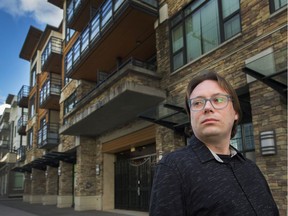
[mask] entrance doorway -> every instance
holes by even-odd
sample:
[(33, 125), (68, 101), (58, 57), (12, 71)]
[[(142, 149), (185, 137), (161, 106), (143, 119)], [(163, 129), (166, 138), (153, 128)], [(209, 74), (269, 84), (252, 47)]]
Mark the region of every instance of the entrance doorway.
[[(143, 147), (141, 147), (142, 150), (145, 149), (145, 153), (153, 151), (153, 154), (147, 154), (135, 157), (135, 153), (127, 152), (122, 152), (117, 155), (117, 160), (115, 163), (115, 208), (118, 209), (134, 210), (143, 211), (148, 211), (149, 209), (150, 196), (153, 177), (156, 160), (155, 148), (155, 144)], [(136, 149), (135, 151), (140, 151)]]

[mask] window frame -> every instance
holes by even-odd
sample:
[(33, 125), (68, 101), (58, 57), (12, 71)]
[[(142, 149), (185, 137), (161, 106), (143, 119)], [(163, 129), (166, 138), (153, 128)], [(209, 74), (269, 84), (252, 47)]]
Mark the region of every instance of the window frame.
[(284, 5), (279, 7), (279, 8), (276, 9), (275, 6), (275, 1), (277, 0), (269, 0), (269, 4), (270, 14), (272, 14), (280, 10), (286, 6), (288, 5), (287, 2), (286, 0), (286, 4), (284, 4)]
[[(197, 5), (197, 1), (193, 1), (188, 4), (182, 9), (177, 13), (170, 18), (169, 23), (170, 58), (170, 66), (171, 72), (177, 71), (180, 68), (192, 61), (199, 58), (207, 53), (208, 53), (212, 50), (205, 52), (201, 48), (201, 54), (197, 58), (189, 60), (187, 59), (188, 57), (187, 43), (186, 20), (191, 17), (193, 13), (197, 12), (207, 4), (212, 1), (204, 1), (198, 0), (198, 4), (194, 9), (185, 14), (185, 11), (195, 3)], [(239, 0), (239, 9), (233, 12), (224, 18), (222, 10), (222, 0), (215, 0), (218, 5), (218, 9), (219, 21), (218, 19), (219, 27), (218, 25), (219, 31), (219, 44), (211, 50), (217, 49), (221, 44), (230, 39), (236, 35), (242, 32), (242, 27), (241, 22), (242, 24), (241, 13), (241, 4)], [(224, 26), (226, 22), (232, 20), (235, 16), (239, 16), (239, 20), (240, 28), (239, 32), (233, 35), (228, 38), (225, 38), (225, 30)], [(180, 25), (182, 27), (183, 47), (175, 52), (173, 50), (173, 42), (172, 40), (173, 30), (177, 29)], [(175, 68), (174, 57), (183, 52), (183, 65), (179, 66), (180, 67)], [(201, 39), (201, 47), (203, 47), (203, 42)]]

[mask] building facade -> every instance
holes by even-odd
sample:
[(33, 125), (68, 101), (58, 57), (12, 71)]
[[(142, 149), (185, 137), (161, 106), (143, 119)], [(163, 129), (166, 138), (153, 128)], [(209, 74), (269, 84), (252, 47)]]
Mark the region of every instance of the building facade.
[(15, 165), (18, 165), (19, 158), (17, 157), (19, 150), (25, 148), (26, 144), (26, 136), (18, 134), (18, 125), (22, 120), (22, 114), (25, 115), (26, 110), (20, 109), (17, 103), (17, 96), (9, 94), (6, 100), (6, 104), (10, 104), (10, 108), (5, 108), (0, 120), (1, 124), (1, 128), (0, 132), (1, 138), (1, 146), (0, 169), (0, 192), (1, 196), (10, 197), (19, 197), (23, 196), (24, 186), (24, 177), (23, 173), (19, 172), (13, 172), (12, 169)]
[(73, 206), (75, 210), (104, 210), (118, 209), (148, 211), (151, 187), (155, 166), (162, 155), (186, 145), (188, 138), (186, 132), (190, 124), (184, 108), (185, 89), (190, 79), (205, 69), (213, 69), (230, 81), (238, 94), (243, 112), (243, 117), (236, 136), (230, 143), (247, 157), (255, 161), (265, 175), (282, 216), (287, 213), (287, 53), (287, 1), (228, 0), (159, 0), (65, 0), (59, 1), (47, 0), (52, 4), (63, 9), (63, 21), (57, 29), (48, 25), (44, 31), (31, 27), (21, 51), (20, 56), (31, 63), (31, 79), (29, 93), (26, 102), (29, 116), (26, 128), (28, 147), (24, 164), (14, 169), (25, 173), (25, 186), (24, 201), (56, 205), (60, 208)]

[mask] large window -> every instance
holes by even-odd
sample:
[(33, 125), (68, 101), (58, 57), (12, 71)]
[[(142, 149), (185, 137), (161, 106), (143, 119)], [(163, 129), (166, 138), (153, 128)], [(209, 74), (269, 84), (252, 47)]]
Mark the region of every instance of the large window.
[(33, 116), (34, 118), (35, 112), (35, 95), (33, 95), (31, 99), (29, 101), (29, 110), (28, 117), (30, 120)]
[(239, 0), (196, 0), (187, 6), (170, 21), (171, 34), (172, 56), (172, 69), (175, 70), (187, 63), (210, 51), (218, 46), (241, 31), (240, 16), (240, 5)]
[(64, 105), (64, 115), (66, 115), (68, 113), (75, 107), (76, 103), (76, 94), (75, 92), (72, 94), (65, 100)]
[(37, 65), (36, 63), (31, 72), (30, 82), (30, 86), (33, 87), (36, 83), (36, 65)]
[(255, 160), (255, 148), (254, 144), (253, 127), (252, 123), (247, 123), (239, 125), (238, 124), (237, 131), (237, 132), (234, 138), (232, 140), (231, 138), (230, 144), (243, 154), (248, 158), (252, 160)]
[(270, 0), (270, 7), (271, 13), (272, 13), (282, 8), (287, 5), (287, 0)]
[(28, 149), (32, 148), (33, 144), (33, 127), (28, 131), (27, 138), (27, 147)]

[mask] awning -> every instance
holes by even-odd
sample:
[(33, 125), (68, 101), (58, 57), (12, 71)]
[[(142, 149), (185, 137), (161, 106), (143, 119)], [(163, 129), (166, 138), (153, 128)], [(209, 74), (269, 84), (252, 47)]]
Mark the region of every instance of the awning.
[(11, 170), (17, 172), (31, 172), (33, 168), (41, 170), (46, 170), (47, 166), (55, 167), (59, 167), (59, 161), (63, 161), (68, 163), (72, 163), (75, 164), (76, 162), (76, 152), (50, 152), (39, 158), (38, 158), (23, 166), (19, 167), (15, 167)]
[(185, 128), (190, 125), (188, 116), (184, 108), (180, 106), (171, 104), (169, 103), (163, 103), (146, 111), (139, 115), (139, 118), (164, 126), (184, 135), (185, 135)]
[(285, 98), (287, 98), (287, 46), (278, 50), (274, 50), (270, 48), (249, 59), (245, 61), (245, 66), (243, 72), (251, 76), (264, 83), (276, 91)]
[(59, 161), (57, 162), (61, 161), (74, 164), (76, 163), (76, 152), (57, 152), (53, 151), (55, 152), (50, 152), (45, 154), (43, 157), (44, 158), (46, 158), (48, 160)]

